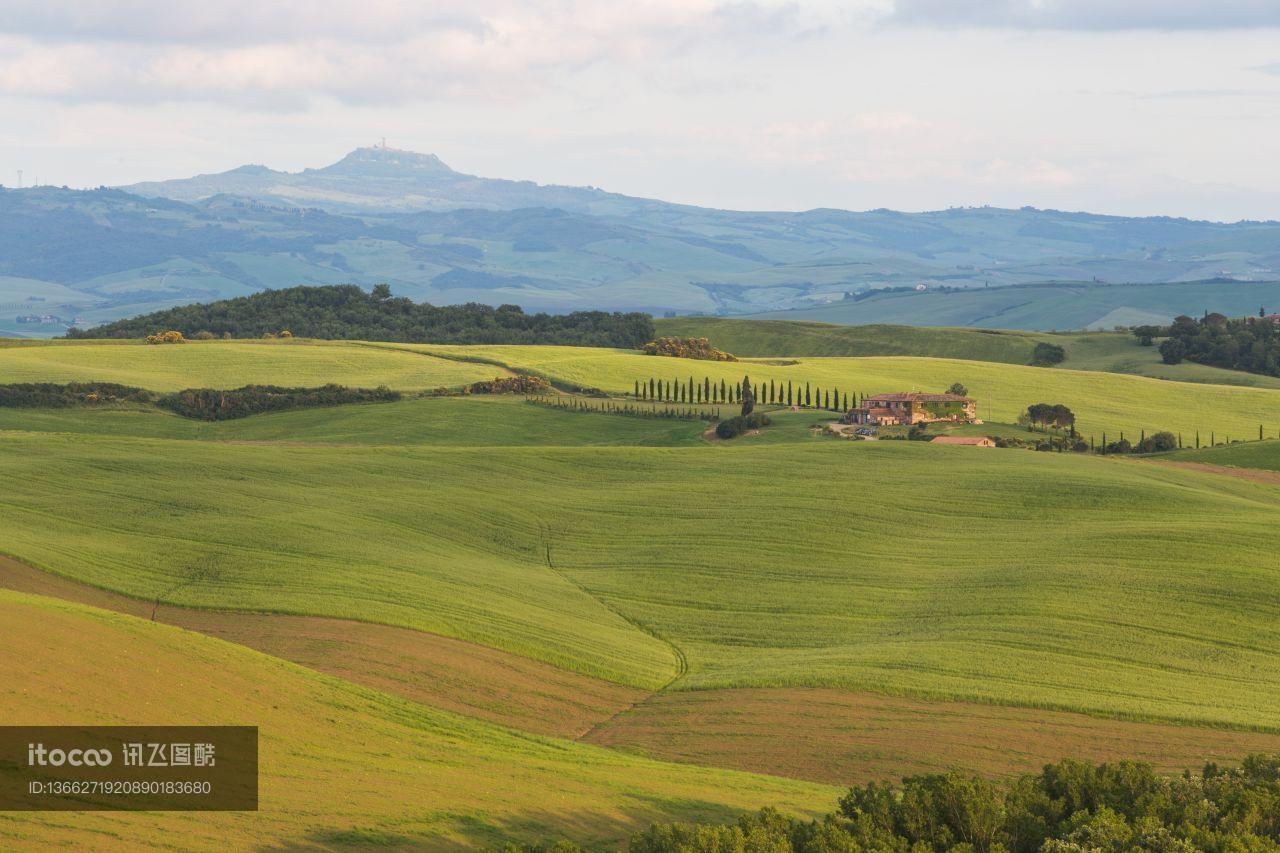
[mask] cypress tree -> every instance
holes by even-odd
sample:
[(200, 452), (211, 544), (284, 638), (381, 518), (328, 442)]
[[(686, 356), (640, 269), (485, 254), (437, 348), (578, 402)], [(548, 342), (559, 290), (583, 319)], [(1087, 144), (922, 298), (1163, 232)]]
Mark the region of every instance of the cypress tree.
[(748, 376), (744, 376), (741, 391), (741, 415), (745, 417), (751, 414), (754, 408), (756, 396), (756, 392), (751, 383)]
[(649, 381), (648, 390), (648, 399), (652, 400), (655, 396), (655, 381), (653, 377), (650, 377)]
[(704, 380), (703, 399), (708, 402), (711, 402), (712, 392), (712, 388), (709, 376), (704, 376)]
[(719, 396), (721, 404), (727, 403), (728, 399), (725, 380), (723, 378), (720, 383), (719, 392)]
[[(775, 392), (775, 384), (772, 378), (769, 381), (769, 390), (768, 394), (769, 398), (768, 401), (770, 404), (774, 404), (776, 399)], [(1260, 436), (1261, 434), (1261, 427), (1260, 429)]]
[(793, 406), (793, 393), (792, 384), (790, 379), (787, 384), (786, 401), (787, 406)]
[(635, 382), (635, 388), (633, 396), (638, 399), (640, 396), (640, 384), (638, 378)]

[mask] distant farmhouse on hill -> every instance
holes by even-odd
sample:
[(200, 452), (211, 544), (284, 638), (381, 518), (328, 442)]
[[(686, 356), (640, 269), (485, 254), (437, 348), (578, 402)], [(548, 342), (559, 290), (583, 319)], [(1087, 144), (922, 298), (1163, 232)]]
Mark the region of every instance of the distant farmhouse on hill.
[(848, 417), (850, 423), (872, 425), (910, 425), (919, 423), (950, 422), (980, 423), (977, 417), (977, 404), (975, 399), (951, 393), (930, 394), (914, 391), (879, 395), (863, 398), (861, 406), (850, 410)]

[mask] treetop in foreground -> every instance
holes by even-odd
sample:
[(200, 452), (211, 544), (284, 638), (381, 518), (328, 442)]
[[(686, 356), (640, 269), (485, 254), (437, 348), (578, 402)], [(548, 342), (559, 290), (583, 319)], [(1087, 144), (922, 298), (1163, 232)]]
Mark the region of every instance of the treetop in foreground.
[(922, 851), (1091, 853), (1095, 851), (1259, 851), (1280, 849), (1280, 756), (1250, 756), (1237, 769), (1206, 765), (1200, 773), (1171, 778), (1159, 775), (1150, 764), (1128, 761), (1103, 764), (1066, 760), (1002, 784), (954, 771), (904, 779), (900, 787), (876, 783), (851, 789), (839, 802), (839, 810), (815, 821), (802, 821), (767, 807), (727, 825), (657, 824), (631, 838), (631, 853), (712, 853), (716, 851)]
[(341, 340), (345, 339), (416, 343), (466, 344), (546, 344), (638, 348), (655, 337), (652, 321), (648, 314), (588, 311), (558, 315), (542, 313), (527, 314), (516, 305), (490, 306), (474, 303), (452, 306), (436, 306), (393, 297), (387, 285), (376, 286), (371, 294), (354, 285), (301, 286), (208, 303), (183, 306), (83, 330), (71, 329), (68, 338), (142, 338), (172, 332), (187, 338), (208, 337), (259, 338), (286, 329), (298, 337)]

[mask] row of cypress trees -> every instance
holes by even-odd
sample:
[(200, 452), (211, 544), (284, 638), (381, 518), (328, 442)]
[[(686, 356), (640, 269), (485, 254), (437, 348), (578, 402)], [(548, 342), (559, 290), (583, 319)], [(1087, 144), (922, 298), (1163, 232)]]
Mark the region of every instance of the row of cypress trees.
[[(691, 376), (686, 380), (651, 377), (646, 381), (635, 380), (632, 398), (640, 401), (663, 402), (689, 404), (711, 404), (724, 405), (740, 403), (744, 395), (744, 388), (735, 383), (729, 383), (722, 379), (718, 383), (705, 376), (700, 383)], [(859, 401), (858, 393), (842, 392), (838, 389), (814, 387), (808, 381), (802, 386), (789, 380), (785, 383), (773, 380), (753, 384), (744, 376), (745, 387), (750, 388), (755, 402), (759, 404), (797, 406), (841, 412), (846, 411)]]

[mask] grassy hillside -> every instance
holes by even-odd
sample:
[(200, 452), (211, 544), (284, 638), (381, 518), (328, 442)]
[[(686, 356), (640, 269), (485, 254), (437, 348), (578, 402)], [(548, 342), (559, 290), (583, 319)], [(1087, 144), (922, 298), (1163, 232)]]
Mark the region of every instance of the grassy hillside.
[(771, 360), (726, 363), (646, 356), (627, 351), (563, 347), (442, 347), (406, 345), (408, 349), (456, 358), (480, 358), (540, 373), (558, 380), (623, 393), (632, 392), (635, 382), (654, 376), (677, 380), (706, 376), (738, 383), (746, 373), (756, 380), (799, 383), (868, 394), (915, 389), (940, 392), (959, 380), (979, 402), (979, 415), (989, 421), (1014, 422), (1031, 402), (1064, 403), (1073, 409), (1084, 434), (1170, 430), (1184, 432), (1189, 440), (1197, 429), (1222, 436), (1255, 437), (1261, 423), (1270, 436), (1280, 429), (1280, 395), (1271, 390), (1158, 381), (1149, 378), (950, 359), (920, 358), (800, 358), (787, 365)]
[(746, 357), (845, 356), (920, 356), (997, 362), (1024, 365), (1030, 363), (1035, 345), (1043, 341), (1064, 347), (1068, 358), (1059, 368), (1131, 374), (1171, 380), (1280, 389), (1280, 378), (1221, 369), (1187, 362), (1177, 365), (1165, 365), (1156, 347), (1142, 347), (1129, 332), (1050, 333), (1009, 330), (886, 325), (847, 325), (789, 320), (751, 320), (705, 317), (654, 320), (660, 335), (707, 337), (718, 348)]
[[(629, 351), (581, 347), (507, 346), (466, 347), (313, 341), (219, 341), (160, 346), (113, 342), (11, 342), (0, 348), (0, 382), (99, 380), (163, 391), (192, 387), (232, 387), (252, 383), (319, 385), (327, 382), (368, 387), (383, 385), (408, 392), (466, 384), (517, 369), (529, 370), (559, 381), (625, 393), (650, 376), (687, 379), (689, 375), (740, 382), (742, 375), (870, 393), (909, 389), (940, 390), (959, 380), (979, 399), (984, 419), (1011, 423), (1030, 402), (1063, 402), (1076, 410), (1086, 433), (1168, 429), (1193, 435), (1195, 430), (1239, 437), (1256, 436), (1260, 422), (1269, 434), (1280, 427), (1280, 396), (1250, 387), (1222, 387), (1211, 384), (1218, 379), (1247, 381), (1262, 387), (1280, 387), (1280, 381), (1190, 364), (1162, 366), (1154, 349), (1140, 346), (1121, 335), (1060, 336), (1075, 371), (942, 358), (796, 358), (797, 364), (778, 364), (772, 359), (736, 364), (657, 358)], [(959, 350), (968, 345), (951, 334), (989, 336), (949, 329), (944, 337), (932, 338), (932, 330), (920, 330), (919, 344)], [(1082, 372), (1084, 368), (1189, 379), (1198, 385)], [(985, 353), (994, 358), (1018, 335), (994, 335)], [(883, 329), (864, 339), (867, 347), (881, 346), (893, 333)]]
[(8, 432), (0, 435), (0, 536), (11, 553), (62, 574), (143, 597), (199, 606), (321, 614), (404, 625), (491, 645), (632, 685), (684, 687), (826, 685), (1123, 715), (1280, 728), (1269, 685), (1280, 678), (1280, 600), (1268, 544), (1280, 497), (1275, 487), (1133, 462), (1020, 452), (983, 452), (902, 442), (695, 446), (684, 448), (508, 448), (257, 445)]
[(257, 724), (260, 730), (260, 811), (236, 813), (5, 813), (0, 816), (0, 847), (7, 849), (257, 849), (330, 849), (340, 847), (474, 847), (508, 838), (530, 841), (567, 837), (586, 844), (615, 846), (652, 821), (672, 818), (718, 820), (769, 802), (803, 815), (829, 809), (839, 791), (825, 786), (645, 760), (594, 747), (523, 734), (385, 696), (215, 639), (130, 617), (0, 590), (0, 718), (13, 725)]
[[(0, 498), (7, 519), (4, 549), (54, 571), (135, 596), (184, 604), (347, 617), (422, 629), (505, 648), (625, 683), (654, 688), (675, 676), (679, 661), (670, 647), (632, 625), (546, 565), (539, 541), (540, 507), (511, 498), (510, 480), (540, 466), (537, 456), (514, 451), (501, 458), (491, 450), (442, 452), (441, 448), (365, 449), (327, 446), (283, 447), (101, 438), (90, 442), (69, 434), (3, 433), (1, 465), (6, 481), (30, 464), (37, 480)], [(60, 503), (39, 531), (38, 519)], [(492, 466), (507, 465), (505, 476)]]
[(495, 377), (494, 367), (412, 356), (402, 352), (347, 343), (292, 340), (267, 340), (259, 341), (205, 341), (158, 346), (135, 342), (69, 342), (31, 343), (0, 348), (0, 383), (93, 381), (114, 382), (163, 392), (195, 387), (230, 388), (248, 384), (311, 386), (332, 383), (361, 387), (384, 385), (401, 390), (423, 390), (443, 386), (456, 386)]
[(1280, 441), (1271, 440), (1262, 442), (1251, 442), (1180, 451), (1167, 457), (1171, 460), (1274, 471), (1280, 471)]
[(922, 327), (901, 325), (840, 325), (822, 322), (791, 320), (750, 320), (712, 317), (682, 317), (654, 320), (658, 335), (686, 337), (706, 337), (717, 347), (739, 356), (756, 357), (827, 356), (923, 356), (1023, 364), (1030, 363), (1035, 343), (1050, 336), (1020, 331)]
[[(1115, 326), (1166, 323), (1179, 313), (1197, 316), (1209, 310), (1233, 316), (1255, 315), (1259, 307), (1280, 305), (1280, 282), (1206, 280), (1159, 283), (1117, 284), (1081, 282), (1020, 284), (1013, 286), (951, 290), (903, 291), (876, 293), (861, 299), (839, 301), (814, 307), (752, 315), (761, 319), (816, 321), (843, 324), (901, 324), (1037, 330), (1110, 329)], [(1060, 277), (1053, 270), (1046, 270), (1040, 281)]]
[(622, 417), (603, 414), (568, 412), (543, 406), (533, 406), (514, 396), (433, 397), (415, 398), (393, 403), (361, 404), (263, 414), (243, 419), (214, 422), (195, 421), (158, 408), (108, 407), (85, 409), (20, 409), (0, 407), (0, 430), (9, 430), (222, 441), (275, 441), (359, 444), (416, 444), (462, 446), (561, 446), (628, 445), (668, 446), (700, 443), (706, 422)]

